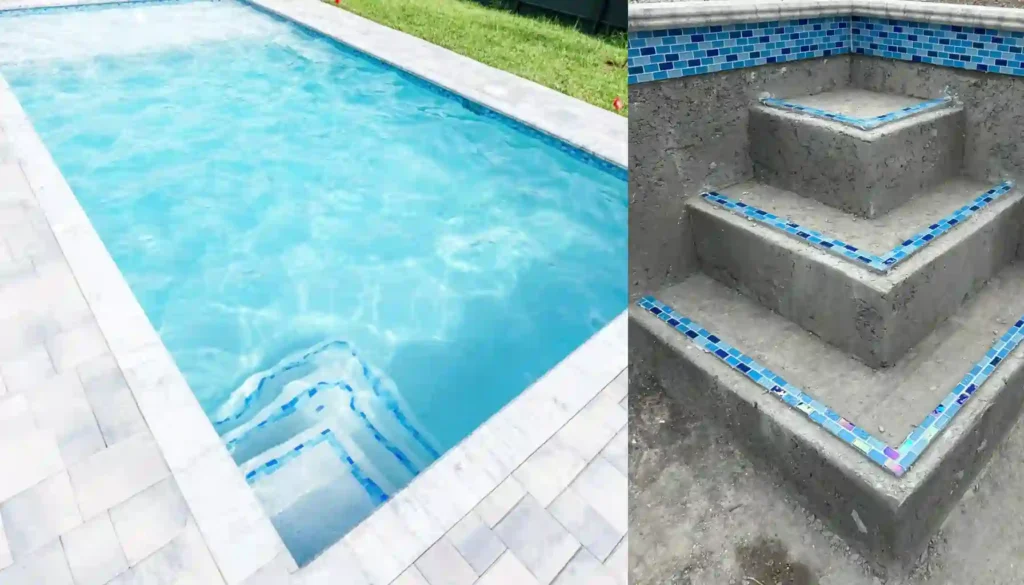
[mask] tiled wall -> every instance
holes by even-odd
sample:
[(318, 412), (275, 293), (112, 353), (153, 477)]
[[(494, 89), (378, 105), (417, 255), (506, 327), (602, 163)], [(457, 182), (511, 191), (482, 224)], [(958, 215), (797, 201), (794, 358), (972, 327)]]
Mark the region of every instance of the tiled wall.
[(846, 17), (825, 17), (821, 18), (769, 22), (634, 32), (629, 35), (628, 78), (629, 84), (723, 71), (740, 68), (848, 53), (850, 19)]
[(851, 30), (854, 52), (859, 54), (980, 71), (1024, 76), (1024, 32), (1014, 32), (939, 24), (877, 19), (853, 16)]
[(761, 65), (850, 53), (1011, 75), (1024, 75), (1024, 33), (938, 24), (861, 17), (836, 16), (819, 18), (632, 32), (629, 36), (628, 79), (630, 84), (703, 74)]

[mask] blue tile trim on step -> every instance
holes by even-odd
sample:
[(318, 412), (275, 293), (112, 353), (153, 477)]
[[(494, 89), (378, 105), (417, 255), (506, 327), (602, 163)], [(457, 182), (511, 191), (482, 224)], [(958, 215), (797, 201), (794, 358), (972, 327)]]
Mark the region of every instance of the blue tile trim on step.
[(869, 118), (859, 118), (795, 103), (783, 99), (771, 98), (765, 98), (760, 101), (767, 106), (796, 111), (816, 117), (823, 118), (845, 124), (863, 130), (871, 130), (888, 123), (904, 119), (931, 109), (940, 107), (951, 103), (951, 98), (944, 97), (936, 99), (929, 100), (882, 115)]
[(792, 408), (803, 413), (812, 421), (896, 476), (901, 477), (981, 386), (1009, 354), (1017, 348), (1024, 337), (1024, 315), (1008, 329), (939, 404), (907, 437), (898, 448), (893, 448), (861, 427), (846, 419), (796, 386), (788, 382), (780, 375), (743, 353), (700, 325), (650, 295), (636, 302), (640, 307), (688, 338), (695, 344), (760, 386), (766, 391)]
[[(230, 452), (234, 452), (237, 444), (249, 438), (251, 434), (255, 433), (268, 426), (297, 413), (306, 403), (314, 400), (318, 396), (322, 399), (325, 392), (335, 393), (342, 392), (348, 395), (348, 408), (360, 420), (372, 437), (397, 459), (402, 466), (414, 476), (421, 472), (401, 449), (380, 432), (362, 409), (356, 405), (353, 388), (349, 384), (340, 382), (318, 382), (313, 387), (309, 388), (282, 405), (254, 427), (240, 436), (227, 441), (226, 446)], [(425, 441), (420, 444), (433, 455), (435, 452)], [(323, 404), (315, 405), (317, 412), (324, 408)], [(396, 408), (391, 411), (396, 414), (401, 411)], [(416, 432), (417, 438), (422, 437)]]
[(252, 485), (261, 478), (271, 475), (296, 458), (313, 447), (322, 443), (327, 442), (332, 449), (347, 466), (350, 472), (375, 503), (380, 504), (388, 500), (387, 494), (360, 468), (330, 429), (324, 429), (318, 435), (297, 445), (284, 454), (268, 460), (246, 474), (245, 478), (248, 484)]
[(628, 84), (634, 84), (812, 58), (818, 58), (849, 53), (991, 73), (1024, 76), (1024, 32), (858, 16), (835, 16), (795, 20), (637, 31), (628, 34)]
[(1005, 181), (980, 195), (944, 218), (905, 239), (892, 250), (880, 256), (849, 243), (805, 227), (788, 220), (716, 192), (707, 192), (700, 196), (707, 201), (729, 210), (743, 217), (757, 221), (840, 257), (884, 274), (901, 262), (985, 207), (1009, 193), (1015, 184), (1011, 181)]
[(778, 63), (850, 53), (850, 17), (821, 17), (808, 19), (681, 28), (664, 30), (631, 32), (628, 36), (628, 80), (630, 84)]

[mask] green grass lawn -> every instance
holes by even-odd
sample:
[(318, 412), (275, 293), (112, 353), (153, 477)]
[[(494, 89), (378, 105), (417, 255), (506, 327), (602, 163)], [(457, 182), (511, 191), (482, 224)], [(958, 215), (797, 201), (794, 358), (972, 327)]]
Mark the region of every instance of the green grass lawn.
[[(483, 6), (471, 0), (336, 0), (324, 0), (371, 20), (418, 37), (491, 66), (504, 70), (613, 112), (613, 100), (618, 96), (627, 105), (626, 59), (627, 42), (625, 33), (593, 36), (552, 19), (518, 15), (500, 8)], [(628, 105), (618, 113), (627, 115)]]

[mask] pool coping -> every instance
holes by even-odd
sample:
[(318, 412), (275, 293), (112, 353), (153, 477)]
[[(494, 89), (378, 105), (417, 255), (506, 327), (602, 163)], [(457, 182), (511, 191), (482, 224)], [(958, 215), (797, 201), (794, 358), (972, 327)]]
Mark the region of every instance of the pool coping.
[(1024, 31), (1024, 10), (1010, 8), (902, 0), (739, 0), (711, 0), (706, 2), (666, 2), (629, 4), (628, 16), (629, 30), (634, 31), (781, 20), (804, 19), (832, 16), (856, 16), (925, 22), (1016, 31)]
[[(348, 534), (307, 565), (299, 569), (174, 362), (5, 79), (0, 74), (0, 124), (109, 347), (227, 584), (240, 584), (264, 568), (282, 562), (295, 577), (312, 580), (361, 573), (374, 585), (386, 585), (395, 579), (626, 368), (627, 309), (450, 450)], [(246, 0), (503, 114), (625, 169), (627, 165), (627, 119), (315, 0)], [(0, 11), (107, 3), (93, 0), (31, 0), (0, 4)], [(204, 479), (216, 476), (220, 483), (212, 490)]]

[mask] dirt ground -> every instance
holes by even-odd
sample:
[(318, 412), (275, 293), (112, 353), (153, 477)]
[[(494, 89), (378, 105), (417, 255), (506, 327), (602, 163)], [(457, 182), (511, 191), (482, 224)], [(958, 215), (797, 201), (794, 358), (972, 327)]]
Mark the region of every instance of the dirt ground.
[(786, 488), (764, 466), (750, 461), (717, 429), (642, 381), (631, 380), (630, 415), (630, 584), (641, 585), (1007, 585), (1024, 583), (1019, 566), (1024, 560), (1024, 428), (1017, 426), (967, 495), (952, 512), (912, 572), (877, 569), (829, 531), (790, 497)]

